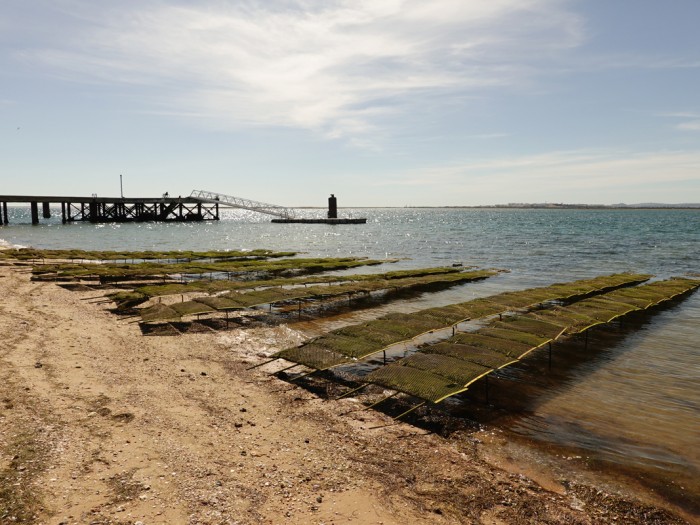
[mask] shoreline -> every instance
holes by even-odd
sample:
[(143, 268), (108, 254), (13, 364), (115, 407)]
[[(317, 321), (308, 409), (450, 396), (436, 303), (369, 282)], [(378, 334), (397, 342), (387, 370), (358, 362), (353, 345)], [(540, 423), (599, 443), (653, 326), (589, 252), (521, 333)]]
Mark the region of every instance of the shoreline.
[(583, 523), (691, 523), (693, 518), (649, 490), (627, 486), (568, 461), (543, 463), (546, 454), (491, 427), (459, 429), (444, 438), (360, 407), (352, 398), (332, 402), (249, 366), (263, 361), (268, 354), (302, 340), (302, 335), (284, 326), (159, 337), (144, 337), (136, 325), (114, 316), (98, 291), (70, 292), (52, 283), (30, 282), (29, 275), (0, 265), (0, 340), (4, 341), (0, 356), (0, 463), (11, 497), (0, 500), (0, 509), (20, 516), (16, 523), (184, 523), (287, 523), (424, 524), (553, 522)]

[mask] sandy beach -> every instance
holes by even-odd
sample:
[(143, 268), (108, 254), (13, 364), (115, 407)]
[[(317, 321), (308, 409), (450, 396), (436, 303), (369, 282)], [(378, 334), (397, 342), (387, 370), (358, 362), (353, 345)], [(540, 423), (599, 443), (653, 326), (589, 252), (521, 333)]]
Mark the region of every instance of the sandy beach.
[(67, 524), (456, 524), (460, 523), (509, 524), (692, 523), (695, 518), (669, 506), (653, 494), (580, 469), (564, 459), (547, 461), (526, 447), (508, 441), (497, 429), (464, 427), (444, 437), (404, 423), (389, 426), (392, 419), (376, 411), (364, 411), (356, 399), (328, 400), (271, 376), (269, 368), (246, 369), (274, 351), (302, 341), (303, 335), (282, 326), (160, 337), (144, 337), (137, 325), (112, 314), (102, 291), (71, 292), (51, 283), (31, 283), (29, 270), (0, 266), (0, 523)]

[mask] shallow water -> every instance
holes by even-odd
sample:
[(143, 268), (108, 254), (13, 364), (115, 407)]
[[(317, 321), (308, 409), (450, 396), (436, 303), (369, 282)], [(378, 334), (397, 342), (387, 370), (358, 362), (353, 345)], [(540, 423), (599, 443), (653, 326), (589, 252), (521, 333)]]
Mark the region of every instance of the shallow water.
[[(0, 239), (13, 244), (45, 248), (126, 249), (251, 249), (296, 250), (314, 256), (361, 256), (400, 259), (393, 265), (367, 268), (367, 272), (458, 263), (508, 269), (511, 273), (433, 294), (425, 294), (354, 314), (354, 319), (367, 319), (388, 311), (411, 311), (499, 292), (622, 271), (649, 272), (661, 278), (700, 271), (700, 210), (522, 210), (466, 209), (387, 209), (341, 210), (341, 215), (367, 216), (367, 225), (271, 224), (266, 216), (228, 210), (217, 223), (64, 225), (55, 217), (39, 226), (30, 226), (28, 209), (11, 208), (9, 227), (0, 228)], [(500, 412), (494, 422), (507, 430), (542, 443), (576, 449), (593, 462), (612, 464), (665, 486), (676, 500), (696, 510), (700, 474), (700, 388), (700, 292), (654, 314), (630, 321), (622, 329), (612, 328), (597, 332), (585, 353), (577, 344), (555, 346), (554, 365), (550, 371), (542, 354), (493, 381), (493, 402)], [(303, 323), (303, 329), (323, 331), (347, 319)], [(508, 403), (511, 388), (521, 388), (522, 404)], [(322, 216), (323, 210), (302, 210), (307, 216)]]

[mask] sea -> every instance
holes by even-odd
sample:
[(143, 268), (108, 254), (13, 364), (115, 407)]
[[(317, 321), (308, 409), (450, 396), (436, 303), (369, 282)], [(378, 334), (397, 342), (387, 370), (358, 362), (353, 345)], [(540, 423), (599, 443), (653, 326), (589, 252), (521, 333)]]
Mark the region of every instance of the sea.
[[(53, 210), (53, 216), (32, 227), (28, 207), (10, 207), (10, 226), (0, 228), (0, 245), (111, 250), (235, 250), (260, 248), (299, 252), (301, 256), (355, 256), (394, 261), (347, 273), (386, 271), (433, 266), (457, 265), (508, 270), (496, 277), (433, 293), (421, 293), (353, 313), (296, 324), (295, 328), (313, 334), (394, 311), (409, 312), (502, 292), (620, 272), (643, 272), (662, 279), (674, 276), (700, 276), (700, 209), (526, 209), (504, 208), (397, 208), (341, 209), (340, 216), (368, 218), (366, 225), (272, 224), (268, 216), (244, 210), (224, 210), (219, 221), (193, 223), (61, 224), (60, 210)], [(696, 516), (700, 516), (700, 291), (643, 316), (592, 332), (586, 347), (579, 341), (554, 347), (551, 367), (546, 350), (492, 380), (488, 400), (479, 391), (448, 406), (508, 434), (564, 456), (573, 457), (589, 468), (620, 472)], [(302, 209), (300, 216), (322, 217), (325, 210)]]

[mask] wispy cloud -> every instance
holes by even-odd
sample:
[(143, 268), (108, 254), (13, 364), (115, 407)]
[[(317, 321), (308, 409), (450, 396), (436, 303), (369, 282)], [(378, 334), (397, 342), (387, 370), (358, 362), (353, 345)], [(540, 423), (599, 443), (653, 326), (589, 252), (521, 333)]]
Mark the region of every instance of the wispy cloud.
[(187, 3), (144, 2), (128, 9), (97, 10), (90, 2), (70, 2), (71, 13), (84, 19), (70, 38), (62, 38), (46, 48), (26, 50), (21, 55), (27, 60), (51, 67), (54, 72), (77, 80), (126, 84), (134, 91), (148, 87), (157, 93), (147, 103), (155, 111), (196, 116), (221, 126), (270, 125), (302, 128), (320, 132), (329, 137), (357, 137), (374, 130), (383, 120), (419, 103), (421, 95), (457, 96), (479, 88), (518, 85), (535, 73), (536, 64), (580, 44), (583, 38), (582, 20), (566, 9), (566, 4), (555, 0), (493, 0), (486, 2), (399, 0), (269, 1)]
[[(445, 197), (462, 204), (508, 202), (541, 202), (555, 194), (570, 202), (583, 202), (588, 194), (610, 191), (610, 195), (639, 195), (649, 193), (661, 183), (669, 188), (679, 184), (693, 183), (697, 186), (700, 169), (700, 151), (662, 151), (641, 154), (617, 151), (584, 151), (563, 151), (461, 163), (424, 168), (394, 175), (374, 185), (394, 187), (429, 187), (434, 191), (440, 191)], [(619, 202), (614, 198), (609, 202)]]
[(686, 131), (700, 131), (700, 120), (691, 120), (693, 121), (689, 121), (678, 124), (677, 127), (678, 129)]
[(700, 113), (693, 112), (687, 111), (680, 111), (676, 112), (665, 112), (653, 113), (657, 116), (661, 117), (680, 118), (700, 118)]
[(474, 139), (485, 140), (505, 138), (511, 135), (507, 133), (483, 133), (479, 134), (468, 135), (464, 138), (469, 139)]
[(700, 113), (689, 111), (680, 111), (676, 112), (666, 112), (656, 113), (657, 116), (665, 118), (682, 119), (685, 121), (676, 124), (675, 128), (682, 131), (700, 131)]
[(640, 53), (609, 53), (611, 54), (594, 55), (578, 57), (575, 65), (570, 65), (562, 69), (570, 71), (581, 71), (622, 70), (628, 69), (643, 70), (675, 70), (696, 69), (700, 68), (700, 61), (695, 59), (678, 58), (674, 56), (656, 55), (652, 55)]

